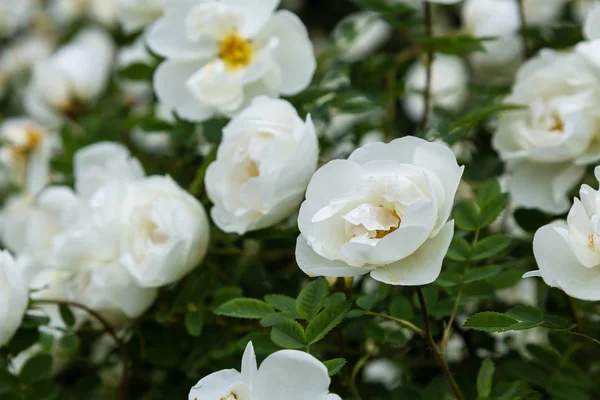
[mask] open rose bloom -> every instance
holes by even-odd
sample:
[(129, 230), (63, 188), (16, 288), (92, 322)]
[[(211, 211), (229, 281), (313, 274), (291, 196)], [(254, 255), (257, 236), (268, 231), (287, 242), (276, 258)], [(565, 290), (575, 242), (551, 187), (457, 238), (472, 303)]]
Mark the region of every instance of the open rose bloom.
[[(569, 212), (566, 223), (557, 223), (544, 226), (536, 232), (534, 240), (534, 254), (540, 270), (531, 272), (525, 276), (539, 276), (550, 286), (559, 288), (571, 296), (583, 300), (600, 301), (600, 254), (599, 250), (600, 242), (600, 191), (592, 189), (589, 185), (583, 185), (580, 190), (580, 199), (576, 198)], [(600, 167), (596, 167), (595, 171), (596, 179), (600, 180)]]
[(152, 50), (167, 59), (159, 67), (154, 77), (154, 86), (159, 99), (173, 109), (182, 118), (194, 121), (204, 121), (216, 115), (233, 116), (259, 94), (277, 98), (280, 94), (289, 95), (298, 93), (307, 87), (311, 80), (316, 67), (312, 44), (305, 27), (297, 16), (287, 11), (276, 11), (279, 0), (228, 0), (214, 1), (192, 0), (172, 0), (165, 3), (164, 14), (150, 29), (148, 43)]
[(396, 285), (421, 285), (433, 282), (439, 276), (442, 262), (454, 234), (454, 223), (448, 220), (463, 169), (458, 166), (455, 156), (449, 148), (413, 137), (403, 137), (388, 144), (378, 143), (364, 146), (352, 153), (348, 160), (331, 161), (315, 173), (308, 187), (305, 201), (301, 207), (298, 222), (301, 233), (297, 240), (296, 257), (300, 268), (309, 275), (337, 276), (354, 276), (370, 273), (375, 280)]
[(191, 389), (188, 399), (193, 400), (334, 400), (340, 400), (339, 396), (329, 393), (330, 380), (326, 366), (310, 354), (294, 350), (284, 350), (274, 353), (265, 359), (258, 369), (253, 344), (249, 342), (243, 355), (241, 373), (234, 369), (222, 370), (209, 375), (201, 380)]

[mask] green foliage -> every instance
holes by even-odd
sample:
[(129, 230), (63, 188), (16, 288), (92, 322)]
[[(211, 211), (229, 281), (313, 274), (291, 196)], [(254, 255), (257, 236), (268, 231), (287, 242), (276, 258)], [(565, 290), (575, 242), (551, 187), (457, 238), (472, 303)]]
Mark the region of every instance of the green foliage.
[(266, 303), (256, 299), (246, 298), (237, 298), (228, 301), (214, 310), (215, 314), (229, 317), (253, 319), (259, 319), (264, 317), (269, 314), (274, 312), (273, 307)]

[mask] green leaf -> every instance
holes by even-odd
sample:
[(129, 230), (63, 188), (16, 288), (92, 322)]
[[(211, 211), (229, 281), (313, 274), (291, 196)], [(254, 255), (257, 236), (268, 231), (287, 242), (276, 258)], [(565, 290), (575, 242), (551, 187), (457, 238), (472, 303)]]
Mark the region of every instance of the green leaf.
[(187, 331), (191, 336), (196, 337), (200, 336), (202, 334), (204, 322), (204, 315), (202, 310), (195, 307), (193, 309), (189, 309), (186, 313), (185, 318), (185, 324)]
[(291, 349), (301, 349), (306, 346), (307, 340), (302, 326), (296, 321), (289, 319), (287, 319), (274, 326), (271, 331), (271, 340), (280, 347)]
[(259, 319), (274, 312), (273, 307), (266, 303), (257, 299), (247, 298), (237, 298), (228, 301), (217, 308), (214, 312), (215, 314), (229, 317), (251, 319)]
[(564, 318), (558, 316), (552, 315), (545, 315), (544, 320), (543, 326), (546, 328), (556, 330), (570, 330), (577, 326), (571, 323), (570, 321)]
[(397, 295), (390, 304), (389, 310), (389, 314), (394, 317), (405, 320), (412, 320), (414, 317), (413, 309), (411, 304), (409, 300), (403, 296)]
[(355, 310), (351, 310), (347, 313), (346, 318), (349, 319), (361, 317), (367, 315), (367, 314), (364, 310), (358, 309), (353, 309)]
[(480, 107), (463, 117), (454, 123), (452, 127), (454, 128), (463, 127), (473, 127), (481, 122), (497, 113), (514, 111), (523, 110), (524, 106), (523, 105), (507, 104), (493, 104), (495, 105)]
[(464, 280), (465, 283), (469, 283), (490, 278), (498, 274), (502, 271), (502, 267), (498, 265), (490, 265), (469, 270), (465, 275)]
[(519, 323), (519, 321), (514, 318), (504, 314), (495, 312), (482, 312), (469, 317), (464, 324), (464, 327), (486, 332), (503, 332), (511, 330), (511, 325)]
[(346, 299), (346, 295), (342, 292), (338, 292), (331, 295), (325, 300), (324, 305), (325, 307), (329, 307), (334, 304), (340, 302), (345, 301)]
[(75, 318), (69, 306), (60, 303), (59, 308), (60, 315), (64, 323), (69, 327), (73, 327), (75, 323)]
[(323, 362), (323, 364), (327, 367), (329, 375), (329, 376), (333, 376), (340, 372), (347, 362), (344, 358), (336, 358)]
[(449, 271), (443, 271), (434, 282), (437, 285), (443, 287), (451, 287), (459, 285), (463, 281), (463, 277), (459, 274), (455, 272)]
[(27, 385), (32, 383), (50, 378), (52, 370), (53, 358), (49, 355), (45, 354), (41, 354), (30, 359), (25, 363), (19, 375), (19, 378), (22, 383)]
[(489, 203), (496, 198), (502, 194), (501, 188), (499, 183), (497, 179), (489, 179), (481, 184), (477, 190), (476, 201), (477, 205), (481, 208), (485, 207)]
[(481, 400), (486, 399), (490, 396), (492, 387), (492, 381), (495, 368), (493, 361), (488, 357), (483, 362), (479, 371), (477, 378), (477, 388), (478, 398)]
[(300, 293), (296, 301), (296, 309), (299, 316), (306, 320), (311, 321), (320, 311), (329, 292), (329, 287), (327, 283), (324, 279), (320, 278), (313, 281), (306, 286)]
[(314, 344), (322, 339), (335, 327), (343, 320), (350, 308), (350, 302), (342, 302), (334, 304), (330, 307), (325, 309), (314, 318), (309, 324), (306, 330), (306, 337), (309, 344)]
[(288, 296), (277, 294), (269, 294), (264, 297), (265, 301), (276, 309), (280, 311), (284, 311), (289, 313), (295, 316), (297, 312), (296, 309), (296, 300), (293, 298)]
[(501, 213), (505, 210), (508, 203), (509, 194), (501, 194), (490, 201), (484, 206), (480, 210), (479, 228), (483, 228), (486, 227), (496, 220)]
[(501, 234), (497, 234), (485, 238), (477, 243), (473, 246), (472, 253), (472, 260), (476, 261), (483, 260), (498, 254), (507, 248), (511, 243), (511, 238), (505, 235)]
[(462, 202), (455, 207), (454, 212), (454, 219), (457, 227), (465, 231), (474, 231), (478, 228), (479, 222), (479, 211), (474, 203), (466, 202)]
[(372, 293), (364, 295), (358, 298), (356, 302), (357, 306), (367, 311), (371, 310), (371, 308), (375, 305), (378, 300), (378, 297), (376, 292), (372, 292)]
[(66, 357), (75, 355), (78, 352), (81, 342), (79, 338), (76, 334), (72, 333), (67, 333), (61, 338), (59, 343), (61, 355)]
[(294, 320), (294, 316), (286, 312), (277, 312), (275, 313), (269, 314), (262, 318), (260, 321), (261, 326), (266, 327), (268, 327), (276, 325), (287, 320)]
[(541, 309), (531, 306), (526, 306), (522, 305), (513, 308), (505, 313), (506, 314), (521, 321), (530, 322), (542, 322), (544, 319), (544, 313)]
[(118, 75), (126, 79), (140, 81), (151, 81), (153, 73), (153, 68), (147, 64), (141, 63), (135, 63), (118, 71)]
[(471, 246), (463, 237), (459, 236), (454, 236), (451, 243), (448, 251), (446, 257), (451, 260), (458, 261), (466, 261), (470, 258), (471, 250)]
[(43, 380), (33, 383), (28, 389), (28, 399), (35, 400), (54, 400), (59, 398), (60, 394), (60, 386), (50, 380)]
[(233, 299), (240, 298), (243, 296), (243, 292), (240, 287), (232, 286), (223, 287), (216, 290), (213, 295), (212, 305), (216, 308), (229, 301)]

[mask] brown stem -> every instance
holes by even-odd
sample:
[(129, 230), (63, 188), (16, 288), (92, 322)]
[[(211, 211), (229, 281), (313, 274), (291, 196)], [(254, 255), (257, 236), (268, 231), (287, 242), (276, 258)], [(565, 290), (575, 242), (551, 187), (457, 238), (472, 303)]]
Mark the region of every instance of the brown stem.
[(434, 352), (439, 363), (446, 377), (457, 400), (464, 400), (464, 398), (445, 359), (445, 357), (433, 339), (430, 326), (429, 316), (425, 299), (421, 288), (417, 286), (417, 293), (424, 321), (425, 329), (424, 328), (425, 337), (429, 345)]
[(120, 400), (126, 400), (128, 397), (128, 385), (130, 370), (130, 359), (125, 344), (117, 334), (113, 326), (96, 311), (80, 303), (64, 300), (36, 299), (35, 298), (34, 303), (41, 304), (52, 304), (60, 306), (62, 305), (80, 309), (84, 311), (96, 319), (100, 323), (107, 334), (113, 338), (118, 347), (123, 367), (123, 372), (120, 384)]
[[(420, 129), (425, 130), (428, 125), (429, 112), (431, 103), (432, 68), (434, 57), (433, 49), (428, 47), (426, 54), (425, 66), (426, 70), (426, 83), (423, 94), (424, 98), (424, 109), (420, 124)], [(431, 4), (427, 1), (423, 1), (425, 21), (425, 28), (427, 37), (432, 37), (432, 11)]]

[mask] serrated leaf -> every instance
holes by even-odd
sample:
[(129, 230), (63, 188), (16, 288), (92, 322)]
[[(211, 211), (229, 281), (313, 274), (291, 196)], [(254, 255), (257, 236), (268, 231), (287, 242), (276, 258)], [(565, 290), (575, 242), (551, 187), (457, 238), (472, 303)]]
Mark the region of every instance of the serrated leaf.
[(568, 320), (564, 318), (558, 316), (552, 315), (545, 315), (544, 320), (543, 326), (549, 329), (558, 330), (570, 330), (577, 326)]
[(369, 311), (375, 305), (378, 300), (378, 297), (376, 292), (372, 292), (374, 293), (367, 294), (362, 296), (358, 298), (356, 302), (357, 306), (364, 310)]
[(314, 318), (309, 324), (306, 330), (306, 337), (309, 344), (314, 344), (322, 339), (336, 326), (344, 319), (350, 308), (350, 302), (339, 302), (325, 309)]
[(540, 309), (536, 307), (530, 306), (521, 305), (513, 308), (506, 312), (506, 314), (521, 321), (534, 322), (542, 322), (544, 319), (544, 312)]
[(485, 238), (480, 241), (473, 246), (472, 251), (472, 260), (476, 261), (483, 260), (498, 254), (508, 248), (511, 243), (511, 238), (505, 235), (501, 234), (497, 234)]
[(259, 319), (264, 317), (269, 314), (273, 313), (275, 310), (268, 304), (260, 300), (249, 298), (237, 298), (228, 301), (217, 308), (214, 312), (215, 314), (229, 317), (249, 319)]
[(325, 300), (324, 305), (326, 307), (328, 307), (336, 303), (341, 302), (346, 300), (346, 295), (342, 292), (338, 292), (331, 295)]
[(479, 399), (487, 399), (491, 393), (493, 376), (495, 369), (493, 361), (488, 357), (483, 362), (479, 371), (477, 378), (477, 391)]
[(498, 179), (489, 179), (481, 184), (477, 190), (476, 199), (477, 205), (481, 208), (485, 207), (485, 206), (500, 195), (502, 194), (501, 188)]
[(502, 271), (502, 267), (498, 265), (490, 265), (469, 270), (465, 275), (464, 280), (465, 283), (469, 283), (478, 281), (490, 278), (498, 274)]
[(355, 310), (351, 310), (347, 313), (346, 318), (349, 319), (361, 317), (367, 315), (367, 313), (363, 310), (357, 309), (353, 309)]
[(479, 224), (479, 211), (476, 206), (476, 205), (470, 202), (462, 202), (457, 205), (454, 210), (454, 219), (457, 227), (465, 231), (475, 231)]
[(44, 354), (33, 357), (27, 361), (21, 370), (19, 377), (20, 381), (24, 384), (29, 384), (50, 378), (53, 361), (52, 357), (49, 355)]
[(451, 243), (446, 256), (448, 259), (456, 261), (466, 261), (470, 258), (471, 252), (471, 246), (463, 237), (459, 236), (454, 236)]
[(296, 309), (299, 316), (309, 321), (311, 321), (320, 311), (329, 292), (329, 287), (327, 283), (324, 279), (320, 278), (308, 284), (300, 293), (296, 301)]
[(293, 298), (288, 296), (277, 294), (269, 294), (264, 297), (265, 301), (276, 309), (280, 311), (284, 311), (289, 313), (295, 316), (297, 312), (296, 309), (296, 300)]
[(508, 194), (501, 194), (495, 198), (491, 200), (484, 206), (480, 209), (479, 224), (480, 229), (486, 227), (496, 220), (501, 213), (505, 210), (508, 203)]
[(275, 313), (269, 314), (262, 318), (260, 321), (261, 326), (266, 327), (268, 327), (276, 325), (276, 324), (284, 322), (286, 320), (294, 320), (294, 316), (286, 312), (277, 312)]
[(65, 324), (65, 325), (69, 327), (73, 327), (75, 323), (75, 318), (69, 306), (62, 304), (61, 304), (57, 307), (59, 307), (59, 311), (61, 318)]
[(463, 277), (459, 274), (455, 272), (449, 271), (443, 271), (434, 282), (437, 285), (443, 287), (451, 287), (459, 285), (463, 281)]
[(502, 332), (509, 331), (511, 326), (518, 323), (519, 321), (507, 315), (496, 312), (482, 312), (469, 317), (464, 324), (464, 327), (486, 332)]
[(274, 326), (271, 331), (271, 340), (280, 347), (291, 349), (301, 349), (305, 347), (307, 340), (302, 326), (296, 321), (289, 319), (287, 319)]
[(347, 362), (344, 358), (337, 358), (326, 361), (322, 363), (327, 367), (329, 376), (333, 376), (340, 372)]

